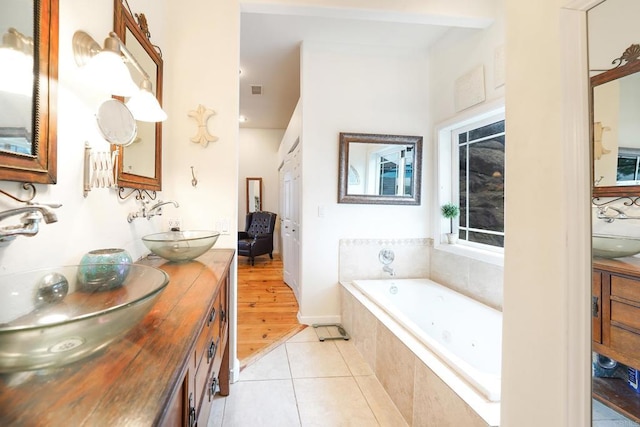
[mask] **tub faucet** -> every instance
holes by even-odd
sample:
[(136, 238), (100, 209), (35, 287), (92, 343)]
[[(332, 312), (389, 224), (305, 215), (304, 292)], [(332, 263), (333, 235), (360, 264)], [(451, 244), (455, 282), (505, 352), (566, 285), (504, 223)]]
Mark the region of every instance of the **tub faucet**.
[(0, 213), (0, 222), (13, 216), (22, 214), (21, 223), (17, 225), (0, 227), (0, 242), (9, 241), (13, 240), (18, 235), (32, 236), (38, 233), (39, 229), (39, 222), (44, 219), (46, 224), (57, 222), (57, 215), (50, 209), (60, 207), (62, 204), (36, 204), (28, 203), (27, 205), (1, 212)]
[(393, 268), (388, 265), (384, 265), (383, 267), (383, 271), (387, 273), (392, 277), (396, 276), (395, 275), (395, 272)]

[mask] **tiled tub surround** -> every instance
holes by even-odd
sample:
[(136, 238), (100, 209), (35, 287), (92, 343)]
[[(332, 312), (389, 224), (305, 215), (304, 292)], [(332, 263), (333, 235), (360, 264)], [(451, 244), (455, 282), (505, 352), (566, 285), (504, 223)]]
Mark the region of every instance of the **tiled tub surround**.
[(381, 249), (393, 249), (396, 258), (389, 266), (393, 268), (396, 278), (428, 278), (492, 307), (502, 311), (503, 291), (503, 267), (464, 256), (447, 250), (447, 245), (434, 248), (432, 239), (341, 239), (339, 250), (339, 282), (349, 282), (356, 279), (375, 279), (390, 278), (389, 274), (382, 270), (383, 265), (377, 257)]
[(411, 333), (349, 282), (344, 282), (341, 289), (342, 297), (342, 323), (349, 332), (356, 348), (367, 362), (409, 425), (416, 426), (499, 426), (500, 403), (491, 401), (465, 380)]
[(503, 295), (503, 267), (464, 256), (437, 248), (431, 248), (430, 265), (430, 273), (427, 277), (436, 282), (444, 285), (494, 308), (502, 311)]
[(341, 239), (339, 250), (339, 282), (349, 282), (356, 279), (377, 279), (390, 278), (389, 274), (383, 271), (383, 265), (379, 260), (379, 252), (383, 249), (392, 249), (395, 255), (394, 261), (389, 265), (394, 271), (396, 278), (412, 278), (429, 277), (429, 262), (431, 247), (431, 239)]

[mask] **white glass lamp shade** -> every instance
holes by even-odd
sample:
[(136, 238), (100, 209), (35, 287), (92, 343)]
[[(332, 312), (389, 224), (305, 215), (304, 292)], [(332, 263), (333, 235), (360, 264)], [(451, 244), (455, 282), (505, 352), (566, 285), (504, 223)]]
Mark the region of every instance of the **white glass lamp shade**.
[(110, 94), (120, 96), (131, 96), (139, 90), (133, 81), (130, 73), (127, 67), (123, 61), (122, 56), (114, 52), (107, 50), (102, 50), (90, 59), (85, 66), (85, 72), (107, 92)]
[(126, 104), (136, 120), (148, 122), (159, 122), (167, 119), (167, 115), (163, 110), (154, 94), (151, 91), (151, 84), (148, 80), (144, 80), (139, 91), (128, 100)]
[(0, 91), (22, 95), (31, 96), (33, 91), (33, 81), (34, 77), (33, 70), (33, 57), (15, 49), (8, 47), (2, 47), (0, 50), (0, 64), (4, 64), (0, 68)]
[(2, 42), (0, 45), (0, 65), (0, 91), (27, 96), (32, 96), (34, 75), (33, 70), (33, 62), (32, 39), (26, 37), (13, 28), (10, 28), (2, 37)]

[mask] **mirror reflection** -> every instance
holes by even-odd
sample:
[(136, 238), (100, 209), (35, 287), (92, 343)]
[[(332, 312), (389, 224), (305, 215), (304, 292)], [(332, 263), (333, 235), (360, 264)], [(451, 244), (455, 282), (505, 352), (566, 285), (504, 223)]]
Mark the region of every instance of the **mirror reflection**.
[(385, 135), (340, 133), (340, 174), (339, 203), (346, 203), (416, 204), (420, 204), (420, 179), (421, 149), (422, 137)]
[(634, 73), (593, 87), (593, 106), (594, 182), (596, 186), (640, 185), (640, 73)]
[(246, 178), (246, 192), (247, 212), (249, 213), (262, 211), (262, 178)]
[[(0, 179), (5, 180), (49, 184), (55, 184), (57, 179), (57, 100), (56, 95), (58, 64), (58, 0), (2, 0), (0, 6), (0, 144)], [(6, 76), (13, 73), (19, 69), (19, 76)], [(8, 60), (6, 54), (15, 58)]]
[[(161, 190), (161, 168), (162, 124), (158, 122), (152, 122), (137, 120), (137, 136), (131, 144), (120, 150), (118, 162), (118, 186), (139, 189), (152, 190), (156, 191)], [(131, 13), (126, 9), (121, 1), (115, 1), (114, 8), (114, 31), (148, 76), (151, 83), (151, 90), (161, 106), (162, 102), (163, 72), (163, 61), (158, 48), (154, 46), (148, 38), (148, 32), (143, 32)], [(133, 64), (129, 63), (130, 73), (136, 84), (141, 86), (145, 76), (137, 70)]]
[(0, 3), (0, 65), (0, 131), (0, 150), (8, 152), (29, 155), (34, 155), (33, 131), (32, 124), (34, 81), (34, 2), (29, 2), (22, 0), (5, 0)]
[[(151, 178), (155, 177), (155, 136), (156, 122), (137, 121), (137, 135), (132, 144), (124, 148), (123, 165), (123, 171), (127, 173)], [(129, 29), (127, 29), (125, 43), (127, 47), (150, 77), (153, 82), (157, 81), (157, 67), (155, 63)], [(131, 74), (136, 84), (140, 86), (144, 78), (135, 68), (131, 63), (127, 63)], [(156, 95), (155, 84), (152, 88), (153, 95)]]

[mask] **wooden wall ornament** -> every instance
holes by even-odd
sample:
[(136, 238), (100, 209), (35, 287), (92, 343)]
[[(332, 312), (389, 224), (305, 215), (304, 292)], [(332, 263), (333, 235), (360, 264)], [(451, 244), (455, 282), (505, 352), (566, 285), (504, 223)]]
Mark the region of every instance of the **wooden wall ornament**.
[(209, 142), (214, 142), (218, 140), (218, 137), (211, 134), (207, 128), (207, 123), (209, 119), (216, 114), (213, 110), (207, 108), (200, 104), (196, 110), (189, 111), (188, 115), (196, 120), (198, 128), (196, 135), (190, 138), (191, 142), (198, 143), (206, 148)]

